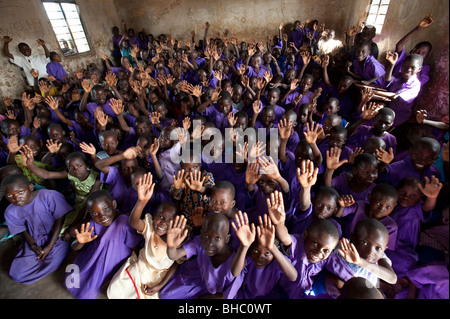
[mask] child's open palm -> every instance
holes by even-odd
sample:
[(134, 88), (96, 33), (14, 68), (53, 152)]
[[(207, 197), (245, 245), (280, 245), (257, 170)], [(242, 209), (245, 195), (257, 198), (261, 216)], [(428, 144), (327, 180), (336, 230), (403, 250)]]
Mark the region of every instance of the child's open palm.
[(171, 176), (173, 177), (173, 184), (175, 189), (184, 189), (186, 185), (185, 182), (185, 177), (186, 175), (184, 169), (178, 171), (176, 177), (175, 175)]
[(341, 166), (342, 165), (348, 162), (348, 160), (346, 159), (339, 161), (342, 150), (340, 148), (336, 147), (332, 147), (331, 149), (326, 151), (326, 155), (327, 159), (326, 160), (327, 168), (330, 170), (335, 170)]
[(266, 199), (268, 208), (269, 216), (271, 220), (274, 225), (284, 224), (286, 216), (285, 213), (284, 202), (282, 193), (278, 191), (274, 191), (270, 196), (270, 200), (269, 198)]
[(153, 177), (151, 173), (146, 173), (139, 181), (137, 189), (138, 196), (138, 200), (148, 202), (151, 198), (153, 194), (155, 183), (153, 183)]
[(186, 185), (193, 191), (201, 191), (203, 184), (206, 179), (206, 175), (202, 177), (202, 172), (199, 170), (195, 170), (194, 172), (190, 172), (189, 177), (190, 175), (190, 178), (185, 180)]
[(280, 120), (280, 121), (277, 126), (278, 126), (278, 129), (280, 137), (283, 140), (288, 140), (289, 138), (292, 134), (292, 125), (289, 120), (285, 118), (285, 119)]
[(247, 168), (245, 178), (246, 183), (250, 185), (253, 185), (259, 180), (261, 176), (258, 172), (259, 166), (259, 164), (255, 162), (256, 163), (249, 163), (247, 166)]
[(76, 228), (75, 231), (75, 233), (77, 241), (81, 244), (89, 243), (90, 242), (97, 238), (97, 235), (92, 235), (93, 231), (94, 231), (94, 227), (91, 227), (89, 230), (90, 223), (88, 222), (85, 226), (84, 222), (81, 226), (80, 230), (79, 232)]
[(258, 239), (260, 244), (270, 250), (272, 249), (274, 244), (275, 238), (275, 225), (273, 225), (271, 220), (267, 214), (264, 214), (263, 218), (262, 219), (260, 215), (259, 217), (259, 224), (257, 227), (257, 233)]
[(234, 221), (232, 222), (232, 226), (241, 242), (241, 243), (244, 247), (248, 247), (252, 244), (255, 239), (256, 235), (255, 225), (252, 223), (250, 226), (247, 214), (240, 211), (237, 211), (239, 212), (235, 215), (236, 225)]
[(423, 185), (419, 183), (418, 187), (420, 190), (426, 197), (431, 198), (437, 198), (443, 185), (439, 180), (438, 178), (433, 175), (432, 174), (431, 179), (426, 176), (425, 177), (425, 184)]
[(175, 220), (171, 220), (169, 224), (169, 228), (167, 234), (167, 246), (171, 248), (178, 248), (182, 243), (186, 237), (189, 230), (185, 229), (185, 228), (187, 220), (184, 216), (180, 215), (178, 215), (173, 219)]
[[(60, 150), (62, 143), (60, 142), (55, 142), (51, 139), (48, 139), (46, 145), (46, 146), (51, 154), (55, 154)], [(81, 143), (80, 146), (81, 148)], [(95, 151), (94, 153), (95, 156)], [(93, 149), (95, 150), (95, 148)]]
[(354, 245), (346, 238), (342, 238), (340, 241), (340, 248), (336, 248), (339, 253), (347, 262), (359, 265), (361, 261), (360, 255), (359, 254)]
[(314, 163), (310, 160), (303, 160), (301, 163), (301, 167), (297, 169), (297, 176), (298, 180), (303, 188), (305, 188), (312, 187), (316, 182), (317, 180), (318, 170), (319, 169), (314, 167)]

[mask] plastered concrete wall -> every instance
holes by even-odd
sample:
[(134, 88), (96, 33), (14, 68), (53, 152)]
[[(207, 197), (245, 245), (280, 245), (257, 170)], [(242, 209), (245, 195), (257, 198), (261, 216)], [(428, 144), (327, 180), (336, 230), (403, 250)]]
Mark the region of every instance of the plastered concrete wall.
[(111, 37), (111, 26), (120, 23), (113, 0), (76, 0), (80, 10), (81, 17), (92, 51), (72, 57), (63, 57), (58, 45), (56, 37), (40, 0), (0, 0), (0, 34), (1, 38), (0, 83), (0, 97), (7, 96), (15, 98), (20, 97), (25, 88), (26, 81), (23, 76), (21, 69), (10, 62), (3, 52), (3, 36), (8, 35), (14, 40), (10, 44), (10, 53), (15, 54), (20, 54), (17, 49), (17, 44), (24, 41), (31, 47), (33, 54), (38, 52), (43, 53), (43, 49), (35, 41), (40, 38), (44, 40), (49, 50), (58, 52), (63, 59), (62, 64), (67, 72), (75, 71), (78, 66), (84, 66), (85, 60), (100, 62), (97, 54), (99, 51), (107, 53), (112, 46)]

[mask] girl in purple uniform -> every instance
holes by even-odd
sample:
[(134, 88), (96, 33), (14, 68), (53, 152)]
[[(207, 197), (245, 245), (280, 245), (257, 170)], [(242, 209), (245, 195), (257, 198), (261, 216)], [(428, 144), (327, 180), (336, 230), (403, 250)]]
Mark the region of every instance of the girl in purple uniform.
[(61, 193), (53, 190), (42, 189), (33, 191), (33, 185), (23, 174), (15, 174), (7, 177), (3, 180), (1, 186), (7, 200), (11, 203), (7, 208), (4, 215), (11, 235), (22, 233), (25, 239), (11, 265), (9, 273), (14, 281), (25, 284), (30, 284), (35, 282), (58, 269), (70, 251), (70, 243), (64, 241), (59, 236), (64, 220), (64, 215), (73, 209), (66, 201)]

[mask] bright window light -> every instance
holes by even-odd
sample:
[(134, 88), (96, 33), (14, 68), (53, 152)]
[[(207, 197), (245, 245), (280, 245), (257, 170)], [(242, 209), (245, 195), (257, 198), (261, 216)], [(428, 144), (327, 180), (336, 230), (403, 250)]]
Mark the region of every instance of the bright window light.
[(366, 21), (366, 25), (371, 25), (376, 27), (376, 34), (381, 34), (381, 33), (389, 6), (390, 0), (372, 0), (369, 9)]

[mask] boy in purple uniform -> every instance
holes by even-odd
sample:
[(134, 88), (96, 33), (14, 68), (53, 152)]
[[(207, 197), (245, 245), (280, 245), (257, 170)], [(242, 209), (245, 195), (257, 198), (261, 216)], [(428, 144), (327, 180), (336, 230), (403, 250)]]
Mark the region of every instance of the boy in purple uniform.
[(398, 59), (398, 54), (396, 53), (387, 52), (386, 57), (388, 64), (385, 76), (385, 88), (390, 92), (394, 93), (394, 99), (386, 105), (395, 112), (396, 116), (393, 126), (396, 127), (408, 121), (412, 113), (413, 104), (421, 89), (421, 83), (417, 76), (417, 74), (421, 71), (423, 63), (423, 56), (416, 54), (409, 55), (405, 60), (402, 66), (400, 73), (393, 75), (393, 69), (395, 64)]
[(9, 273), (13, 280), (25, 284), (31, 284), (57, 270), (60, 266), (70, 251), (70, 244), (58, 236), (62, 228), (65, 214), (73, 209), (65, 200), (63, 195), (56, 191), (47, 189), (33, 190), (33, 185), (23, 174), (13, 174), (5, 178), (1, 183), (1, 187), (7, 200), (11, 203), (6, 209), (4, 216), (11, 235), (23, 233), (25, 240), (20, 250), (12, 262)]
[(376, 58), (371, 55), (371, 51), (369, 43), (363, 42), (357, 46), (355, 54), (356, 56), (351, 65), (353, 66), (353, 73), (348, 67), (348, 72), (355, 78), (362, 81), (363, 84), (370, 85), (374, 85), (378, 87), (383, 87), (384, 80), (383, 77), (386, 73), (385, 68)]
[[(244, 278), (244, 274), (234, 277), (231, 271), (231, 267), (236, 253), (228, 244), (230, 238), (229, 229), (229, 220), (224, 214), (209, 214), (204, 220), (202, 226), (200, 235), (182, 245), (182, 243), (188, 234), (188, 230), (185, 229), (187, 220), (182, 216), (178, 216), (170, 223), (167, 238), (167, 252), (170, 259), (177, 260), (185, 256), (188, 260), (184, 264), (193, 263), (196, 267), (196, 271), (184, 272), (182, 265), (166, 285), (160, 292), (160, 299), (190, 299), (201, 298), (232, 299), (236, 297), (237, 292), (241, 286)], [(187, 264), (186, 268), (193, 266)], [(196, 256), (193, 260), (189, 258)]]
[(65, 82), (66, 80), (69, 76), (65, 70), (64, 69), (61, 63), (62, 60), (60, 56), (55, 52), (50, 52), (50, 59), (51, 61), (47, 64), (46, 68), (49, 75), (51, 75), (57, 79), (58, 81)]
[(214, 123), (216, 128), (218, 128), (224, 135), (225, 129), (229, 127), (229, 123), (228, 116), (230, 112), (234, 114), (238, 112), (237, 110), (232, 108), (232, 99), (231, 95), (227, 90), (221, 93), (222, 97), (218, 100), (217, 104), (207, 105), (208, 103), (198, 106), (196, 111), (201, 115), (205, 116), (210, 122)]

